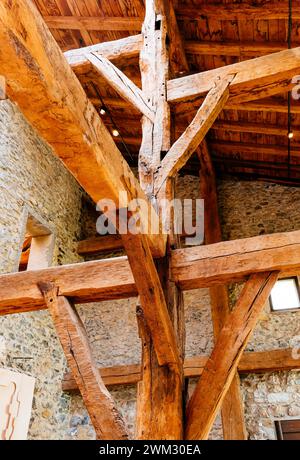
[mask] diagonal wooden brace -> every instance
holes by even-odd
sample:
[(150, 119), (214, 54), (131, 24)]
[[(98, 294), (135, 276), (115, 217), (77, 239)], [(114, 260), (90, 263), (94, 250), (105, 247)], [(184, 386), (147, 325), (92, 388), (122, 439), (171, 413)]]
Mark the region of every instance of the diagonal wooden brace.
[(97, 439), (114, 439), (119, 440), (128, 438), (124, 423), (120, 415), (110, 394), (105, 386), (94, 361), (84, 326), (75, 308), (66, 297), (58, 296), (58, 289), (53, 283), (40, 283), (39, 286), (52, 317), (56, 331), (66, 357), (67, 361), (82, 395), (85, 404), (96, 432)]

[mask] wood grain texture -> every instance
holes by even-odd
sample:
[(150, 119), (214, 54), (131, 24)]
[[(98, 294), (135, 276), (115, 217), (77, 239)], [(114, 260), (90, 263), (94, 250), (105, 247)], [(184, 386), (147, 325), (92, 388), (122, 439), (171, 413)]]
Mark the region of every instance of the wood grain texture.
[(243, 352), (257, 322), (260, 314), (278, 277), (278, 272), (266, 272), (252, 275), (245, 285), (233, 311), (228, 317), (218, 337), (211, 355), (205, 367), (194, 392), (188, 404), (187, 413), (186, 438), (195, 440), (207, 439), (208, 435), (223, 401), (227, 391), (233, 379)]
[(50, 283), (42, 283), (39, 286), (44, 296), (46, 303), (51, 314), (54, 325), (68, 363), (79, 389), (95, 430), (97, 439), (103, 440), (108, 439), (124, 440), (128, 438), (124, 422), (119, 413), (111, 396), (105, 386), (94, 361), (84, 326), (74, 306), (70, 304), (67, 298), (57, 296), (57, 287)]
[(144, 19), (137, 17), (120, 17), (80, 16), (51, 16), (45, 15), (44, 20), (50, 29), (65, 29), (78, 30), (85, 29), (89, 31), (140, 31)]
[(138, 56), (142, 45), (142, 34), (131, 36), (121, 39), (89, 46), (68, 51), (64, 53), (67, 60), (73, 70), (79, 72), (81, 75), (90, 71), (92, 66), (86, 56), (87, 54), (92, 53), (103, 56), (107, 59), (114, 61), (124, 58), (129, 58)]
[(134, 235), (128, 234), (122, 235), (122, 239), (124, 246), (135, 281), (142, 309), (150, 331), (157, 357), (158, 362), (160, 366), (168, 365), (173, 367), (179, 373), (180, 360), (173, 326), (169, 315), (160, 280), (146, 239), (144, 235)]
[(299, 230), (294, 232), (273, 234), (231, 241), (227, 241), (203, 246), (175, 250), (172, 254), (172, 277), (182, 290), (186, 290), (204, 287), (209, 287), (215, 284), (221, 284), (244, 280), (252, 273), (258, 272), (279, 270), (283, 272), (282, 277), (299, 272), (300, 266), (300, 245), (299, 240), (300, 234)]
[[(0, 52), (1, 73), (5, 76), (7, 83), (7, 92), (10, 99), (17, 103), (27, 119), (39, 133), (50, 145), (56, 154), (96, 203), (102, 198), (113, 200), (117, 207), (126, 207), (126, 203), (119, 203), (119, 192), (123, 190), (130, 200), (138, 197), (147, 200), (132, 172), (120, 153), (108, 131), (92, 105), (56, 43), (33, 4), (29, 0), (11, 1), (0, 4), (0, 39), (2, 44)], [(166, 238), (161, 235), (148, 235), (150, 246), (160, 254), (164, 255)], [(149, 222), (150, 216), (148, 212), (140, 217), (144, 223)]]
[(54, 282), (59, 288), (59, 295), (70, 297), (74, 302), (79, 303), (133, 297), (137, 296), (137, 292), (134, 279), (126, 256), (120, 258), (108, 259), (92, 262), (88, 262), (49, 268), (35, 271), (31, 271), (1, 275), (0, 306), (0, 314), (3, 315), (29, 311), (33, 311), (46, 308), (43, 298), (38, 288), (38, 283), (43, 282)]
[(192, 100), (209, 92), (212, 88), (216, 79), (218, 78), (222, 79), (229, 75), (235, 75), (230, 87), (230, 100), (234, 103), (238, 103), (245, 102), (262, 98), (287, 91), (293, 87), (291, 81), (294, 76), (300, 74), (300, 48), (291, 49), (245, 61), (219, 68), (168, 81), (168, 102), (177, 102), (185, 100)]
[(183, 167), (202, 141), (223, 108), (229, 96), (229, 87), (234, 77), (230, 75), (221, 80), (217, 80), (214, 87), (210, 91), (192, 121), (184, 132), (172, 146), (162, 161), (155, 179), (155, 188), (157, 194), (167, 179), (175, 175)]
[[(200, 8), (186, 5), (178, 5), (176, 12), (179, 19), (188, 19), (196, 21), (201, 19), (203, 16), (220, 20), (236, 21), (237, 20), (267, 20), (288, 19), (288, 6), (287, 2), (267, 1), (261, 5), (245, 3), (246, 2), (238, 3), (229, 2), (225, 4), (216, 3), (202, 4)], [(293, 19), (300, 19), (300, 7), (297, 5), (293, 5)]]
[(121, 97), (131, 103), (132, 105), (153, 122), (154, 120), (154, 111), (150, 104), (146, 101), (142, 92), (130, 79), (105, 57), (94, 52), (86, 54), (87, 59), (90, 61), (94, 68), (115, 90)]
[[(161, 287), (168, 317), (172, 328), (178, 359), (176, 368), (168, 366), (161, 366), (155, 350), (155, 336), (141, 297), (141, 308), (137, 317), (142, 345), (142, 378), (138, 385), (136, 425), (136, 439), (183, 439), (183, 365), (184, 339), (183, 298), (174, 283), (170, 280), (169, 257), (155, 261), (158, 274), (158, 282)], [(139, 174), (142, 186), (149, 197), (161, 208), (161, 201), (154, 198), (154, 174), (165, 151), (169, 150), (171, 139), (171, 123), (170, 110), (166, 100), (166, 82), (169, 76), (169, 57), (168, 48), (172, 49), (167, 33), (168, 29), (168, 20), (162, 1), (146, 0), (145, 5), (146, 9), (145, 18), (142, 31), (144, 40), (144, 44), (140, 57), (140, 66), (142, 78), (142, 85), (144, 93), (154, 103), (156, 111), (155, 119), (153, 125), (144, 118), (142, 126), (143, 137), (139, 157)], [(168, 187), (166, 194), (170, 191)]]

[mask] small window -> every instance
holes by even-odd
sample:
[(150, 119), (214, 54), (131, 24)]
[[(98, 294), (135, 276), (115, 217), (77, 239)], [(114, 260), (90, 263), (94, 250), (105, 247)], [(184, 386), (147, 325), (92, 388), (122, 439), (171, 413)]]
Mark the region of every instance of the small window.
[(292, 419), (288, 420), (285, 420), (275, 421), (275, 425), (277, 437), (278, 440), (300, 440), (300, 419)]
[(291, 310), (300, 309), (300, 298), (299, 283), (297, 277), (292, 278), (282, 279), (277, 281), (271, 292), (270, 299), (270, 303), (272, 311), (284, 311)]

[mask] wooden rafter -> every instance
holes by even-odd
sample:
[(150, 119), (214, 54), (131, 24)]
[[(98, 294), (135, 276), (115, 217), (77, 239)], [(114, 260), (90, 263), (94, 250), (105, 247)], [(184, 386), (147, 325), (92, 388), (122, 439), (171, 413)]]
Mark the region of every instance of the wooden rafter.
[(51, 314), (56, 330), (59, 339), (63, 349), (69, 366), (80, 391), (96, 432), (97, 439), (127, 439), (128, 435), (125, 428), (125, 425), (118, 411), (112, 398), (106, 388), (94, 361), (84, 326), (74, 306), (71, 305), (67, 298), (58, 296), (57, 294), (58, 288), (54, 285), (50, 283), (42, 283), (39, 286), (44, 296), (48, 309)]
[(154, 121), (154, 116), (155, 116), (153, 108), (146, 100), (142, 92), (130, 79), (105, 57), (93, 52), (86, 55), (87, 59), (90, 61), (94, 68), (118, 93), (121, 97), (129, 102), (144, 115), (152, 121)]
[(227, 391), (233, 379), (243, 352), (254, 328), (257, 322), (259, 316), (278, 277), (278, 272), (266, 272), (252, 275), (247, 282), (233, 311), (228, 317), (218, 337), (212, 353), (204, 369), (199, 381), (188, 405), (187, 412), (186, 439), (207, 439), (211, 428), (224, 399)]
[[(278, 157), (279, 161), (281, 159), (286, 162), (287, 160), (287, 146), (279, 145), (269, 145), (252, 143), (232, 142), (226, 142), (222, 141), (212, 140), (210, 143), (211, 150), (214, 152), (219, 152), (224, 155), (241, 153), (248, 154), (253, 154), (253, 152), (267, 156), (268, 155), (272, 155)], [(300, 153), (299, 146), (296, 145), (291, 148), (291, 159), (299, 157)], [(272, 166), (276, 166), (276, 162)]]
[(288, 276), (293, 273), (296, 274), (299, 269), (300, 255), (300, 246), (295, 242), (299, 237), (300, 233), (297, 231), (288, 233), (265, 235), (245, 239), (226, 241), (205, 246), (196, 246), (189, 248), (175, 250), (172, 254), (172, 275), (176, 283), (178, 283), (181, 289), (186, 290), (213, 286), (211, 285), (224, 284), (244, 280), (252, 273), (258, 272), (279, 270), (283, 272), (281, 276)]
[[(300, 358), (294, 359), (292, 349), (279, 349), (259, 352), (244, 352), (238, 366), (238, 372), (241, 374), (274, 372), (296, 370), (300, 369)], [(125, 385), (131, 385), (136, 384), (142, 379), (141, 365), (137, 364), (131, 364), (122, 366), (104, 367), (98, 369), (106, 386)], [(191, 358), (186, 358), (184, 365), (184, 374), (185, 378), (195, 378), (200, 377), (209, 357), (204, 355)], [(62, 389), (69, 392), (78, 391), (78, 387), (72, 373), (68, 372), (64, 376), (62, 383)]]
[(300, 73), (300, 47), (264, 56), (215, 69), (169, 81), (168, 84), (168, 102), (176, 102), (194, 99), (205, 94), (211, 90), (217, 78), (223, 79), (228, 75), (235, 75), (230, 87), (230, 102), (237, 103), (245, 102), (262, 98), (287, 91), (293, 87), (292, 78)]
[(256, 57), (262, 55), (274, 53), (287, 49), (286, 43), (268, 42), (267, 43), (261, 42), (232, 42), (200, 41), (194, 41), (190, 40), (185, 42), (185, 50), (187, 54), (198, 55), (234, 56), (239, 56)]
[[(179, 5), (176, 10), (179, 19), (199, 20), (203, 18), (204, 16), (212, 19), (233, 21), (240, 20), (272, 20), (283, 19), (287, 20), (289, 12), (288, 7), (288, 3), (275, 1), (271, 0), (260, 5), (255, 4), (253, 5), (244, 2), (240, 3), (208, 3), (201, 4), (201, 8), (184, 5)], [(300, 19), (300, 7), (297, 5), (293, 5), (293, 19)]]
[[(275, 2), (270, 2), (261, 6), (245, 4), (222, 4), (218, 3), (214, 4), (201, 4), (201, 8), (184, 6), (178, 5), (175, 10), (178, 20), (199, 20), (206, 16), (213, 19), (234, 21), (237, 20), (272, 20), (283, 19), (287, 20), (288, 16), (288, 5)], [(65, 29), (78, 30), (83, 29), (95, 31), (108, 31), (112, 30), (117, 31), (138, 31), (142, 28), (143, 17), (124, 17), (72, 16), (45, 16), (44, 18), (48, 26), (53, 29)], [(295, 20), (300, 19), (300, 9), (298, 5), (293, 5), (293, 17)]]
[(137, 17), (115, 17), (81, 16), (44, 16), (44, 20), (50, 29), (62, 29), (79, 30), (84, 29), (94, 31), (136, 31), (134, 32), (140, 31), (144, 19)]
[[(269, 112), (287, 113), (288, 110), (287, 103), (283, 101), (282, 102), (275, 100), (271, 98), (267, 98), (261, 100), (251, 101), (244, 103), (231, 103), (229, 100), (229, 103), (225, 105), (224, 110), (254, 111)], [(121, 108), (125, 109), (130, 106), (127, 102), (121, 99), (105, 97), (103, 99), (105, 104), (109, 107), (114, 108)], [(178, 116), (183, 115), (190, 111), (190, 106), (187, 106), (187, 104), (179, 104), (174, 107), (175, 112)], [(300, 106), (292, 102), (291, 107), (291, 114), (300, 114)], [(94, 105), (98, 106), (102, 103), (98, 98), (94, 97), (90, 99)], [(199, 101), (197, 101), (197, 106), (199, 106)], [(196, 105), (195, 108), (196, 111)]]
[(229, 86), (234, 77), (230, 75), (222, 80), (217, 80), (214, 87), (210, 91), (199, 109), (193, 120), (184, 132), (172, 146), (161, 163), (155, 181), (155, 188), (157, 194), (167, 179), (167, 178), (172, 177), (183, 167), (202, 141), (217, 117), (223, 108), (229, 96)]
[(138, 56), (142, 45), (142, 35), (139, 34), (116, 40), (85, 47), (68, 51), (64, 53), (65, 56), (73, 70), (82, 73), (87, 72), (91, 69), (91, 65), (86, 56), (87, 54), (92, 53), (98, 54), (110, 60), (118, 60), (122, 58), (130, 58), (136, 56)]

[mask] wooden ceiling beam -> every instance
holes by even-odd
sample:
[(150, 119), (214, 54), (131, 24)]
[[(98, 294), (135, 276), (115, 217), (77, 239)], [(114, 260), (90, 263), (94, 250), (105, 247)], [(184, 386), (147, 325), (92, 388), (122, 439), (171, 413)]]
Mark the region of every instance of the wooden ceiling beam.
[[(224, 154), (241, 154), (239, 159), (243, 159), (243, 153), (253, 154), (272, 155), (287, 159), (288, 150), (288, 146), (273, 145), (257, 144), (237, 142), (230, 142), (224, 141), (212, 140), (209, 142), (212, 152), (218, 152)], [(292, 144), (291, 153), (291, 159), (300, 157), (300, 147)]]
[(253, 274), (246, 283), (238, 300), (235, 307), (226, 320), (219, 335), (211, 355), (206, 364), (192, 396), (188, 404), (187, 411), (186, 439), (191, 440), (200, 440), (207, 439), (212, 426), (236, 372), (243, 353), (246, 346), (257, 322), (260, 314), (278, 277), (278, 272), (265, 272), (257, 274)]
[(85, 16), (42, 16), (50, 29), (75, 30), (84, 29), (88, 31), (140, 31), (143, 23), (143, 18), (137, 17), (129, 17)]
[(43, 295), (54, 324), (56, 332), (77, 385), (78, 386), (96, 433), (96, 438), (100, 440), (121, 440), (128, 439), (128, 435), (125, 428), (125, 424), (115, 405), (114, 401), (106, 388), (94, 360), (87, 335), (82, 321), (75, 307), (65, 297), (57, 296), (58, 288), (53, 284), (49, 283), (45, 284), (44, 283), (39, 286)]
[[(300, 231), (280, 233), (224, 242), (202, 246), (174, 250), (171, 254), (171, 272), (172, 280), (178, 284), (182, 290), (187, 290), (245, 280), (252, 273), (268, 270), (282, 270), (281, 277), (294, 275), (300, 272)], [(115, 258), (74, 264), (18, 273), (12, 273), (0, 275), (0, 315), (10, 314), (38, 310), (46, 308), (43, 298), (37, 286), (39, 282), (52, 282), (59, 286), (59, 295), (67, 297), (76, 303), (87, 303), (97, 301), (136, 297), (138, 293), (127, 257), (117, 257)]]
[[(255, 133), (260, 134), (279, 136), (283, 136), (286, 137), (288, 133), (287, 126), (279, 126), (278, 124), (274, 125), (267, 124), (246, 122), (218, 120), (213, 124), (211, 129), (216, 130), (228, 131), (235, 132), (243, 132), (255, 134)], [(300, 126), (293, 126), (293, 130), (295, 133), (295, 137), (297, 137), (297, 134), (300, 129)]]
[(300, 231), (279, 234), (263, 235), (251, 238), (228, 241), (202, 246), (197, 246), (189, 248), (177, 249), (172, 252), (172, 275), (175, 282), (179, 285), (182, 290), (188, 290), (203, 287), (209, 287), (215, 284), (222, 284), (229, 283), (245, 279), (252, 273), (266, 271), (280, 270), (287, 274), (291, 272), (297, 273), (300, 267)]
[(274, 53), (287, 49), (287, 43), (265, 42), (226, 42), (206, 41), (198, 40), (200, 41), (187, 40), (185, 43), (185, 53), (193, 55), (236, 56), (259, 57), (257, 56)]
[(77, 49), (73, 49), (64, 53), (65, 56), (68, 62), (74, 71), (82, 74), (90, 71), (92, 67), (89, 60), (87, 59), (86, 55), (90, 53), (95, 53), (96, 55), (100, 55), (112, 61), (126, 58), (126, 59), (138, 56), (142, 46), (143, 41), (141, 33), (140, 35), (133, 35), (122, 39), (105, 42)]
[(229, 88), (230, 92), (230, 101), (233, 103), (240, 103), (267, 97), (276, 94), (288, 91), (294, 86), (291, 82), (293, 77), (300, 73), (300, 47), (248, 60), (207, 71), (169, 81), (167, 86), (168, 90), (168, 101), (173, 103), (187, 100), (191, 101), (209, 92), (212, 88), (217, 78), (222, 79), (229, 75), (235, 76)]
[[(0, 315), (5, 314), (39, 310), (46, 308), (43, 298), (38, 288), (38, 283), (53, 282), (60, 286), (58, 294), (70, 298), (76, 303), (81, 303), (134, 297), (138, 295), (136, 290), (135, 283), (128, 261), (126, 257), (119, 258), (105, 259), (97, 261), (80, 263), (49, 268), (37, 271), (29, 271), (3, 275), (0, 282), (7, 291), (0, 294)], [(13, 290), (13, 285), (10, 283), (17, 283), (18, 289)]]
[[(244, 103), (239, 103), (235, 104), (230, 102), (224, 106), (225, 110), (253, 111), (286, 113), (288, 112), (287, 102), (283, 101), (281, 102), (268, 98), (264, 100), (251, 101)], [(128, 109), (131, 105), (125, 101), (121, 99), (104, 97), (103, 99), (105, 104), (109, 107), (117, 109)], [(179, 105), (174, 107), (176, 114), (181, 115), (185, 115), (186, 113), (191, 111), (190, 107), (182, 110)], [(300, 105), (291, 103), (291, 114), (300, 114)], [(101, 105), (101, 101), (95, 97), (90, 99), (93, 104), (97, 106)], [(194, 110), (198, 110), (195, 108), (200, 105), (198, 100)]]
[[(147, 198), (106, 128), (85, 93), (50, 32), (32, 2), (27, 0), (0, 3), (0, 38), (2, 45), (0, 51), (0, 66), (7, 83), (7, 94), (12, 101), (16, 102), (27, 119), (37, 131), (50, 145), (56, 154), (96, 203), (103, 198), (112, 200), (117, 207), (126, 208), (130, 200), (138, 198), (147, 202)], [(165, 253), (166, 236), (161, 234), (154, 235), (147, 236), (152, 251), (162, 255)], [(142, 227), (147, 229), (152, 215), (158, 223), (158, 216), (152, 210), (150, 203), (140, 214)], [(121, 197), (123, 202), (119, 203), (120, 192), (124, 192)]]
[[(179, 20), (192, 20), (194, 21), (201, 20), (205, 17), (212, 19), (232, 21), (241, 20), (274, 20), (281, 19), (288, 20), (289, 13), (288, 2), (268, 1), (261, 5), (245, 3), (230, 3), (222, 4), (218, 3), (202, 4), (198, 7), (183, 5), (179, 5), (176, 9), (176, 13)], [(300, 19), (300, 7), (297, 5), (293, 5), (293, 19), (296, 20)]]
[[(292, 349), (282, 349), (257, 352), (244, 352), (244, 353), (238, 365), (238, 372), (241, 374), (258, 373), (277, 372), (295, 370), (300, 369), (300, 358), (294, 359)], [(130, 364), (128, 365), (97, 368), (106, 386), (131, 385), (137, 384), (141, 379), (141, 366), (138, 364)], [(190, 358), (186, 358), (184, 364), (184, 374), (185, 378), (197, 378), (201, 375), (209, 357), (203, 355)], [(70, 392), (79, 390), (72, 373), (67, 372), (62, 381), (62, 390)]]

